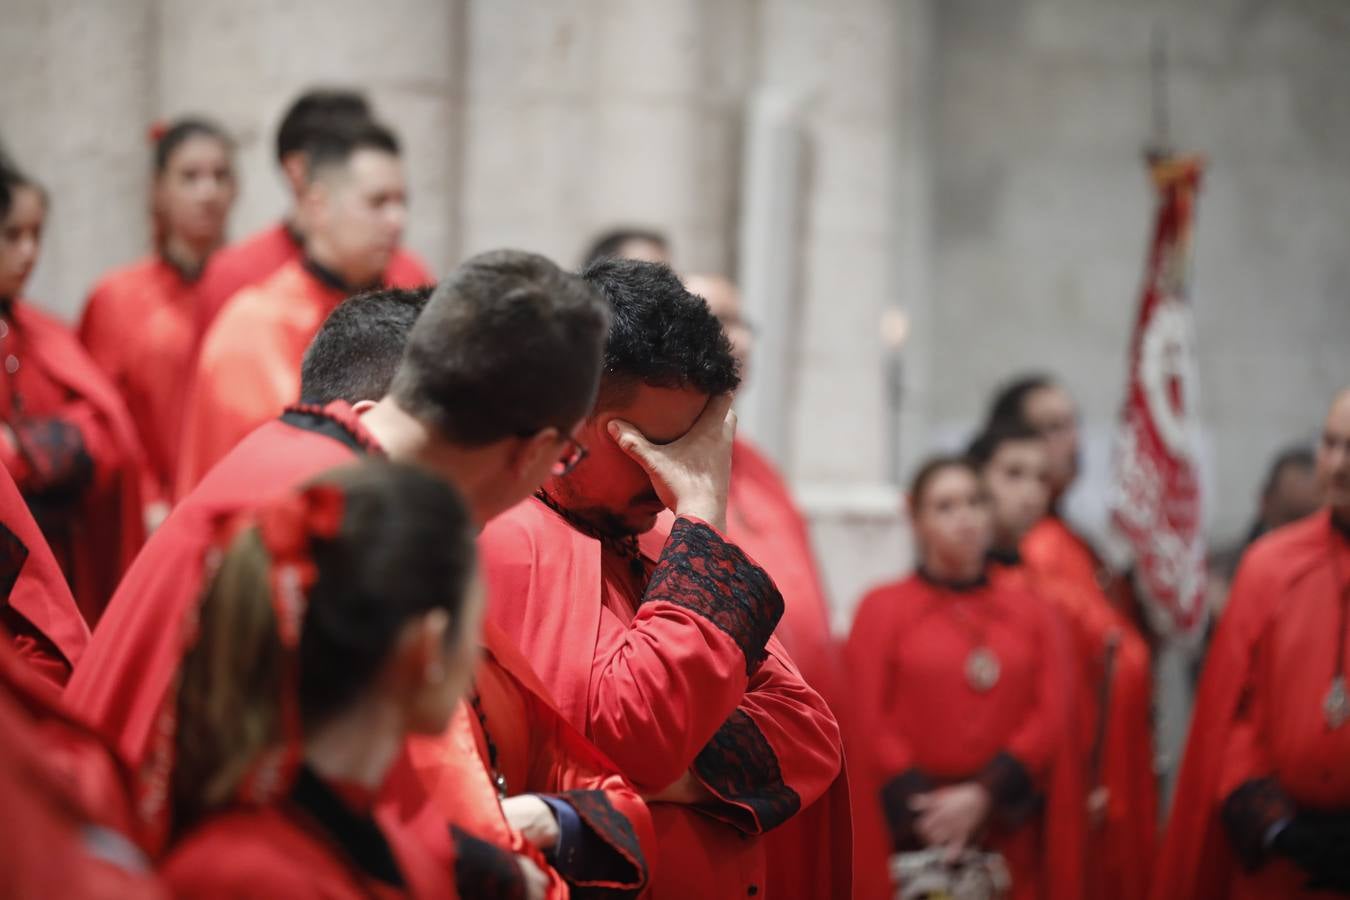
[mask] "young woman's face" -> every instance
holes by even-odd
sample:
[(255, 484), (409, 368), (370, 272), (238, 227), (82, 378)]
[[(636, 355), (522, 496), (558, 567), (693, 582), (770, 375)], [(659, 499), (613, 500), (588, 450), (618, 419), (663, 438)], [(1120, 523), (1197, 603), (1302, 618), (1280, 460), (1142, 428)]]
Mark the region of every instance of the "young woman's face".
[(0, 224), (0, 297), (14, 298), (21, 293), (38, 260), (46, 211), (46, 203), (43, 194), (35, 187), (24, 185), (13, 190), (9, 213)]
[(230, 150), (222, 140), (205, 134), (198, 134), (186, 139), (173, 150), (163, 171), (156, 176), (154, 188), (154, 203), (156, 215), (166, 236), (173, 236), (195, 246), (213, 246), (223, 242), (228, 216), (236, 195), (236, 185)]
[(925, 566), (940, 571), (964, 571), (980, 566), (989, 550), (992, 538), (992, 518), (987, 498), (975, 474), (965, 467), (953, 466), (941, 470), (932, 476), (914, 510), (914, 528)]

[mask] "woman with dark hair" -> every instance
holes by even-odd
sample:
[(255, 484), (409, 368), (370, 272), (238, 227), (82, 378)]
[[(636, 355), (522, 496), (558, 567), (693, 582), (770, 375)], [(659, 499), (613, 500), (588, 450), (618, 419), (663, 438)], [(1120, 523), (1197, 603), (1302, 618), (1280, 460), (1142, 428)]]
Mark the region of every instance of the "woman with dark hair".
[(39, 255), (49, 201), (41, 187), (15, 169), (0, 165), (0, 461), (12, 476), (64, 572), (80, 610), (91, 628), (97, 621), (123, 570), (142, 544), (144, 532), (140, 498), (141, 454), (134, 427), (116, 390), (67, 326), (20, 297)]
[(152, 194), (153, 252), (144, 258), (105, 274), (92, 289), (79, 328), (80, 339), (118, 388), (133, 419), (146, 454), (147, 524), (153, 527), (163, 518), (176, 466), (185, 384), (190, 375), (197, 314), (199, 278), (209, 257), (225, 241), (227, 220), (236, 196), (232, 141), (219, 126), (200, 118), (183, 118), (154, 133)]
[(169, 784), (175, 839), (161, 871), (176, 895), (199, 897), (453, 897), (450, 872), (432, 861), (418, 843), (374, 814), (375, 797), (411, 734), (439, 735), (468, 685), (477, 655), (483, 592), (475, 571), (472, 524), (463, 501), (448, 484), (413, 466), (371, 464), (335, 471), (259, 510), (232, 540), (207, 588), (178, 689), (175, 763)]
[[(1077, 853), (1046, 837), (1060, 832), (1049, 819), (1078, 809), (1055, 770), (1062, 759), (1070, 766), (1077, 758), (1061, 751), (1068, 733), (1068, 711), (1059, 695), (1066, 672), (1065, 648), (1044, 603), (989, 564), (992, 530), (989, 504), (974, 466), (961, 457), (939, 457), (922, 466), (913, 482), (909, 502), (918, 560), (915, 574), (872, 590), (861, 602), (847, 647), (847, 662), (853, 672), (858, 720), (870, 723), (868, 744), (854, 748), (862, 789), (855, 807), (860, 853), (859, 896), (902, 896), (946, 895), (1030, 898), (1081, 897)], [(885, 879), (883, 857), (888, 857), (892, 884)], [(982, 893), (961, 893), (978, 881)]]

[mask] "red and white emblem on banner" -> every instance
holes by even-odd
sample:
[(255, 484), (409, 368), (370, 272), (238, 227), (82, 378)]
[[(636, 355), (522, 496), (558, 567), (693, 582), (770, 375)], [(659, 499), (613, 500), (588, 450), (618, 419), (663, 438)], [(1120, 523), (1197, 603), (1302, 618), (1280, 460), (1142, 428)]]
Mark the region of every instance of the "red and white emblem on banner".
[(1154, 238), (1149, 258), (1140, 309), (1131, 343), (1129, 380), (1115, 452), (1115, 475), (1111, 501), (1112, 523), (1133, 551), (1136, 577), (1156, 624), (1171, 632), (1192, 633), (1204, 624), (1206, 571), (1198, 450), (1197, 406), (1198, 388), (1193, 320), (1188, 294), (1191, 225), (1203, 164), (1198, 157), (1160, 159), (1151, 164), (1151, 176), (1159, 198)]

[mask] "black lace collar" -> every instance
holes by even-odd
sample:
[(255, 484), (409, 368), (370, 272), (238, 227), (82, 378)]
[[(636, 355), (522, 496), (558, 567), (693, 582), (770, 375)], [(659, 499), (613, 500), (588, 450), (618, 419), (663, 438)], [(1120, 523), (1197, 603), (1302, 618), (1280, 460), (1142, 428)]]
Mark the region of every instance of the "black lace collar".
[(346, 296), (350, 296), (360, 292), (377, 288), (381, 286), (381, 280), (377, 278), (373, 283), (362, 286), (351, 285), (332, 269), (324, 266), (307, 254), (302, 258), (302, 265), (308, 273), (325, 286)]
[(973, 592), (987, 586), (988, 582), (987, 572), (982, 571), (977, 578), (966, 581), (942, 579), (932, 574), (922, 566), (917, 567), (918, 578), (933, 586), (950, 592), (961, 593)]
[(1016, 546), (1009, 548), (1002, 548), (996, 547), (991, 549), (988, 556), (991, 561), (1000, 565), (1011, 567), (1016, 567), (1021, 565), (1023, 561), (1020, 551)]

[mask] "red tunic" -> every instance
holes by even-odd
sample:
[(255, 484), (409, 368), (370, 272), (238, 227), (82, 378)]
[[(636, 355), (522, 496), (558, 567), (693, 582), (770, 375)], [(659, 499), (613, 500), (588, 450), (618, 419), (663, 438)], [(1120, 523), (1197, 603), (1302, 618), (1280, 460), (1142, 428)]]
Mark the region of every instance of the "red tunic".
[(159, 898), (168, 896), (145, 871), (143, 858), (120, 830), (128, 824), (126, 785), (120, 765), (99, 739), (51, 704), (48, 689), (14, 654), (6, 640), (0, 641), (0, 772), (0, 794), (5, 812), (0, 817), (0, 875), (6, 897), (119, 898)]
[(320, 280), (299, 261), (287, 263), (263, 284), (244, 289), (230, 300), (204, 338), (185, 412), (177, 485), (178, 495), (183, 497), (243, 437), (299, 398), (300, 368), (304, 352), (327, 316), (346, 296), (344, 292)]
[[(209, 262), (200, 283), (200, 304), (198, 308), (198, 335), (204, 334), (224, 305), (238, 291), (266, 280), (284, 265), (303, 258), (303, 246), (285, 223), (277, 223), (218, 251)], [(430, 284), (435, 281), (421, 261), (407, 250), (399, 249), (392, 257), (384, 280), (391, 287), (410, 288)]]
[[(1057, 777), (1056, 767), (1078, 765), (1076, 755), (1059, 752), (1069, 734), (1069, 712), (1062, 689), (1070, 663), (1067, 646), (1047, 604), (1025, 590), (1022, 582), (995, 572), (987, 584), (957, 593), (916, 576), (872, 590), (860, 603), (847, 649), (856, 714), (869, 725), (869, 739), (854, 753), (855, 775), (866, 788), (859, 792), (859, 830), (879, 827), (877, 816), (860, 809), (870, 795), (873, 810), (885, 807), (893, 831), (913, 822), (905, 804), (916, 793), (946, 784), (975, 780), (985, 785), (995, 802), (984, 845), (1003, 854), (1011, 870), (1014, 898), (1080, 897), (1081, 844), (1053, 841), (1049, 836), (1074, 831), (1053, 819), (1070, 816), (1081, 827), (1081, 794), (1062, 791), (1076, 782)], [(992, 651), (1000, 666), (997, 681), (985, 691), (972, 686), (967, 669), (969, 655), (981, 646)], [(889, 896), (875, 864), (859, 873), (860, 895)], [(1045, 813), (1039, 812), (1036, 794), (1046, 795)], [(859, 838), (874, 847), (876, 838)]]
[(117, 392), (68, 327), (25, 302), (15, 302), (2, 330), (5, 361), (17, 360), (18, 370), (0, 372), (0, 416), (18, 436), (22, 450), (0, 441), (0, 459), (18, 485), (68, 581), (80, 611), (91, 626), (96, 623), (123, 572), (141, 546), (144, 538), (140, 485), (144, 466), (134, 427)]
[(691, 772), (717, 800), (702, 807), (657, 802), (651, 806), (661, 858), (652, 886), (652, 897), (740, 898), (765, 891), (766, 864), (764, 834), (816, 800), (836, 780), (841, 763), (837, 725), (821, 698), (806, 685), (771, 634), (781, 613), (781, 599), (766, 574), (703, 522), (679, 518), (655, 564), (648, 549), (662, 537), (652, 532), (641, 573), (610, 547), (576, 529), (535, 499), (497, 518), (484, 532), (479, 547), (492, 591), (489, 615), (518, 643), (556, 699), (564, 716), (604, 751), (641, 790), (654, 794)]
[[(829, 608), (806, 523), (780, 473), (750, 441), (738, 436), (733, 444), (732, 471), (727, 510), (727, 537), (769, 574), (783, 595), (784, 611), (775, 634), (806, 682), (826, 700), (844, 731), (848, 724), (847, 698), (838, 646), (831, 631)], [(774, 898), (846, 897), (852, 892), (852, 819), (847, 775), (843, 772), (823, 797), (766, 836), (766, 854), (775, 864), (769, 868), (767, 895)], [(674, 519), (668, 511), (662, 515), (657, 531), (668, 534)]]
[(0, 624), (11, 636), (12, 644), (19, 656), (49, 683), (58, 694), (88, 644), (89, 632), (57, 563), (19, 491), (6, 471), (0, 470), (0, 588), (6, 596), (0, 603)]
[(182, 410), (187, 382), (192, 374), (197, 310), (197, 285), (157, 254), (106, 274), (94, 287), (85, 306), (79, 329), (79, 338), (119, 391), (134, 422), (145, 454), (148, 473), (146, 503), (171, 499), (182, 427)]
[(1248, 782), (1270, 779), (1296, 811), (1350, 813), (1350, 726), (1329, 727), (1322, 706), (1336, 668), (1338, 643), (1347, 639), (1337, 632), (1341, 599), (1350, 589), (1350, 541), (1334, 530), (1325, 510), (1262, 537), (1244, 556), (1209, 651), (1192, 718), (1190, 733), (1152, 894), (1156, 898), (1313, 898), (1341, 896), (1303, 889), (1308, 876), (1284, 858), (1245, 853), (1256, 870), (1248, 872), (1238, 866), (1238, 849), (1218, 817), (1220, 809), (1233, 792)]
[(211, 817), (177, 843), (162, 865), (162, 875), (176, 896), (224, 900), (247, 897), (292, 898), (319, 900), (395, 900), (399, 898), (455, 900), (458, 896), (449, 868), (431, 857), (417, 840), (389, 820), (376, 821), (369, 813), (338, 799), (338, 792), (305, 772), (289, 800), (260, 808), (240, 808)]
[(1100, 756), (1100, 783), (1109, 791), (1105, 820), (1089, 834), (1087, 881), (1090, 896), (1111, 900), (1140, 900), (1147, 896), (1157, 841), (1157, 792), (1151, 718), (1151, 667), (1148, 646), (1128, 619), (1115, 609), (1102, 589), (1098, 575), (1100, 566), (1090, 547), (1057, 517), (1047, 517), (1027, 535), (1022, 546), (1026, 574), (1037, 592), (1055, 604), (1070, 627), (1078, 650), (1080, 744), (1086, 753), (1091, 751), (1100, 718), (1099, 689), (1103, 676), (1104, 649), (1113, 635), (1118, 642), (1110, 690), (1110, 702)]

